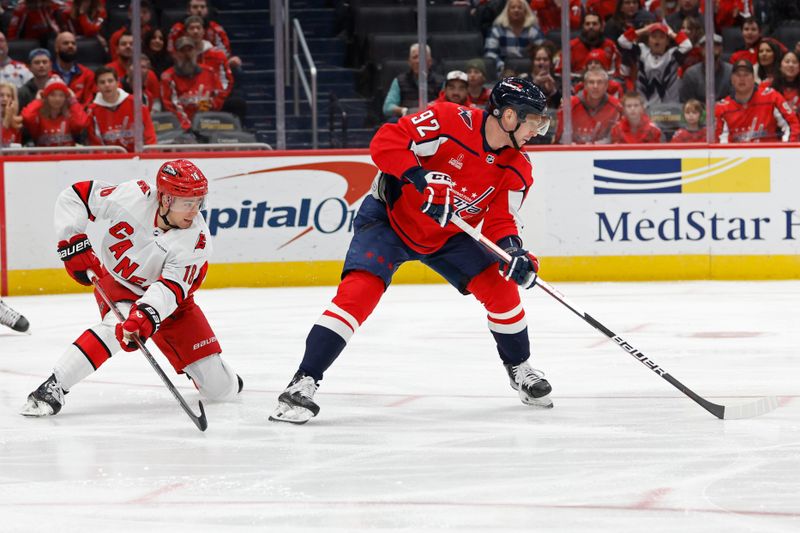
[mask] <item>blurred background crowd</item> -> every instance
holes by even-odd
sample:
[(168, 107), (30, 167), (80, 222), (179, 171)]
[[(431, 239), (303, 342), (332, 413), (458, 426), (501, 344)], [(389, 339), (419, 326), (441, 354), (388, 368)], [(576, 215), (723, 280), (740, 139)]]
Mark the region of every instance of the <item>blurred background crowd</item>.
[[(772, 0), (714, 0), (713, 34), (705, 35), (704, 0), (435, 0), (426, 3), (426, 43), (427, 102), (447, 100), (464, 106), (485, 107), (490, 87), (500, 77), (511, 75), (531, 78), (548, 95), (553, 127), (535, 143), (563, 143), (565, 105), (569, 109), (571, 144), (698, 142), (788, 142), (800, 140), (798, 101), (800, 94), (800, 2)], [(117, 145), (132, 151), (133, 39), (128, 2), (108, 0), (0, 0), (0, 100), (3, 146)], [(228, 0), (165, 0), (141, 3), (143, 124), (145, 144), (276, 142), (275, 40), (268, 1)], [(320, 147), (365, 147), (377, 127), (419, 109), (419, 68), (416, 0), (298, 0), (286, 3), (290, 41), (299, 37), (307, 43), (318, 75), (318, 101), (294, 96), (287, 86), (287, 148), (310, 148), (310, 105), (317, 106), (322, 133)], [(562, 6), (568, 3), (570, 65), (562, 62)], [(706, 109), (706, 64), (713, 64), (713, 109)], [(705, 129), (710, 116), (714, 117), (713, 132)], [(713, 49), (713, 60), (706, 62), (706, 49)], [(287, 75), (297, 66), (290, 60)]]

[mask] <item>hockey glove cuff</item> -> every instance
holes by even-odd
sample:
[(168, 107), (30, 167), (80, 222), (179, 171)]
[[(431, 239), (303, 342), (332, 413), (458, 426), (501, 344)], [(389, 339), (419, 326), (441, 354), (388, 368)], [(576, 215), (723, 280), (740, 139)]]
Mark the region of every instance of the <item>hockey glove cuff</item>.
[(82, 285), (91, 286), (92, 284), (87, 275), (87, 270), (91, 269), (100, 277), (104, 272), (103, 267), (93, 250), (91, 243), (86, 234), (78, 234), (68, 240), (63, 240), (58, 243), (58, 253), (69, 275), (77, 282)]
[(136, 335), (143, 342), (154, 334), (160, 326), (161, 319), (159, 314), (154, 308), (147, 304), (134, 304), (131, 309), (128, 318), (122, 323), (116, 325), (115, 334), (123, 350), (130, 352), (135, 351), (138, 347), (133, 337)]
[(522, 247), (522, 241), (516, 236), (510, 236), (500, 240), (497, 244), (503, 248), (511, 257), (510, 263), (499, 262), (499, 272), (504, 279), (513, 281), (523, 288), (528, 289), (534, 286), (539, 268), (539, 259)]

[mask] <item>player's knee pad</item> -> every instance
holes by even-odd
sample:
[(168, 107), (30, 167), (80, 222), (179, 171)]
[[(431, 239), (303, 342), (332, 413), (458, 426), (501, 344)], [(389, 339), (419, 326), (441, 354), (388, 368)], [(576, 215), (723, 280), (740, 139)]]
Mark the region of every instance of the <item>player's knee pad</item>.
[(521, 302), (517, 285), (504, 279), (499, 274), (496, 266), (492, 265), (473, 278), (467, 286), (467, 288), (484, 306), (489, 313), (505, 313), (519, 306)]
[(213, 354), (188, 365), (183, 369), (193, 380), (202, 396), (209, 400), (222, 401), (229, 400), (235, 397), (238, 391), (238, 379), (236, 374), (230, 366), (223, 360), (219, 354)]
[(386, 287), (382, 279), (374, 274), (364, 271), (357, 270), (348, 272), (337, 288), (337, 293), (332, 302), (336, 306), (348, 313), (357, 321), (359, 325), (365, 321), (377, 305), (385, 291)]
[(517, 285), (502, 278), (495, 267), (491, 266), (474, 278), (467, 287), (484, 306), (488, 315), (488, 327), (492, 332), (500, 334), (518, 334), (528, 328), (524, 310), (521, 302)]

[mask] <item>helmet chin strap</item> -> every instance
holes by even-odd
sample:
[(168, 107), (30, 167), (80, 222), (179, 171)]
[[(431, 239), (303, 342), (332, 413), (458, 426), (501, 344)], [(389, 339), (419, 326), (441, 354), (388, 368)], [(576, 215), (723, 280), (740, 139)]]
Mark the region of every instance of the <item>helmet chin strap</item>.
[(167, 219), (167, 215), (168, 215), (170, 211), (170, 207), (167, 207), (167, 211), (163, 214), (161, 212), (161, 205), (159, 205), (159, 208), (158, 215), (166, 226), (172, 229), (180, 229), (179, 226), (174, 225)]
[(517, 123), (516, 127), (512, 130), (506, 130), (503, 125), (502, 120), (502, 115), (498, 117), (496, 117), (501, 128), (509, 137), (513, 146), (516, 150), (520, 150), (521, 148), (516, 139), (514, 134), (518, 131), (522, 124), (518, 117), (517, 119)]

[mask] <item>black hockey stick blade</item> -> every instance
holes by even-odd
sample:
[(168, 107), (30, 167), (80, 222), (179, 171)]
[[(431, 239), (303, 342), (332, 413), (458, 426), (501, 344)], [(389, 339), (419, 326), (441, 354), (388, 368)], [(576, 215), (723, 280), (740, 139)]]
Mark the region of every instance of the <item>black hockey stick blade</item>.
[[(709, 401), (697, 394), (671, 375), (663, 368), (590, 315), (568, 300), (563, 294), (541, 278), (536, 277), (535, 284), (575, 314), (619, 345), (622, 349), (716, 417), (724, 420), (752, 418), (759, 416), (774, 410), (778, 406), (776, 397), (764, 397), (745, 404), (732, 406), (719, 405)], [(454, 224), (493, 253), (500, 259), (508, 263), (511, 259), (510, 255), (493, 242), (485, 237), (478, 229), (471, 226), (457, 215), (451, 219)]]
[[(195, 414), (189, 406), (147, 348), (144, 343), (138, 336), (133, 336), (137, 346), (152, 367), (192, 421), (200, 431), (204, 431), (209, 427), (202, 402), (198, 401), (200, 412), (199, 416)], [(108, 306), (120, 323), (124, 322), (124, 318), (114, 302), (108, 296), (101, 286), (98, 284), (99, 279), (93, 271), (89, 270), (87, 274), (97, 292)]]

